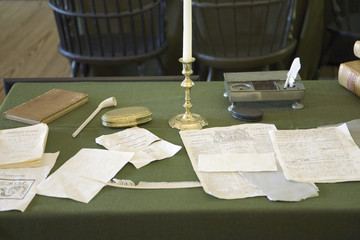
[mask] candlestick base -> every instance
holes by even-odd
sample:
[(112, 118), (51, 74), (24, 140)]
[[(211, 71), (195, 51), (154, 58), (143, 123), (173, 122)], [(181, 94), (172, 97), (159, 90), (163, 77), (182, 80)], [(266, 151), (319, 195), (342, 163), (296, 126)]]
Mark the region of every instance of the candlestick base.
[(198, 114), (191, 113), (190, 110), (192, 106), (190, 99), (190, 90), (194, 85), (193, 81), (189, 78), (192, 73), (192, 64), (195, 60), (193, 57), (189, 62), (184, 62), (182, 58), (178, 59), (183, 65), (183, 70), (182, 72), (185, 77), (180, 86), (185, 88), (185, 104), (183, 105), (185, 109), (185, 114), (180, 114), (170, 119), (168, 123), (170, 127), (179, 129), (180, 130), (187, 130), (202, 129), (202, 127), (208, 125), (208, 123), (205, 118), (204, 118)]
[(169, 120), (169, 126), (173, 128), (176, 128), (180, 130), (192, 130), (201, 129), (205, 126), (208, 125), (208, 122), (201, 116), (200, 115), (191, 113), (190, 116), (186, 116), (186, 112), (185, 114), (180, 114), (174, 117)]

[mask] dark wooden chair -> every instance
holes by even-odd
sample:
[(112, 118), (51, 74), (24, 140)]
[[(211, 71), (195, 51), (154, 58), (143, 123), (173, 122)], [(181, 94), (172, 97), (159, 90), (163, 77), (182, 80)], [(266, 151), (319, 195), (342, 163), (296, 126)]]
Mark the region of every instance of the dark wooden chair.
[(72, 76), (87, 76), (89, 71), (89, 64), (102, 65), (138, 64), (138, 74), (143, 76), (142, 69), (142, 64), (146, 61), (156, 58), (158, 65), (158, 73), (163, 75), (163, 68), (160, 57), (167, 47), (167, 42), (165, 32), (165, 22), (164, 18), (165, 10), (165, 0), (90, 0), (49, 0), (49, 4), (54, 13), (59, 34), (60, 42), (58, 48), (60, 53), (71, 60), (72, 68)]
[(356, 58), (353, 52), (353, 48), (355, 41), (360, 40), (360, 0), (331, 0), (332, 21), (327, 25), (327, 29), (329, 36), (329, 40), (324, 50), (322, 59), (320, 64), (321, 66), (330, 65), (338, 66), (340, 63), (355, 60)]
[(259, 70), (268, 69), (270, 65), (280, 63), (285, 59), (289, 60), (295, 49), (297, 44), (297, 40), (292, 34), (291, 24), (295, 6), (295, 0), (266, 0), (262, 1), (250, 0), (193, 0), (193, 32), (194, 56), (200, 63), (208, 67), (208, 81), (213, 78), (214, 69), (222, 71), (237, 71), (255, 69)]

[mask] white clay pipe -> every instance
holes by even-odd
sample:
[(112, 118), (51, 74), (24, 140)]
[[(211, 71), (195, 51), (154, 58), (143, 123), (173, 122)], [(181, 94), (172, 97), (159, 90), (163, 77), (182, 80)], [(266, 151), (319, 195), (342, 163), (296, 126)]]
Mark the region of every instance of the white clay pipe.
[(74, 137), (76, 137), (80, 132), (95, 116), (99, 111), (103, 108), (114, 106), (118, 105), (117, 104), (117, 102), (115, 98), (113, 97), (109, 97), (111, 98), (106, 99), (100, 103), (93, 113), (83, 122), (80, 126), (72, 135)]

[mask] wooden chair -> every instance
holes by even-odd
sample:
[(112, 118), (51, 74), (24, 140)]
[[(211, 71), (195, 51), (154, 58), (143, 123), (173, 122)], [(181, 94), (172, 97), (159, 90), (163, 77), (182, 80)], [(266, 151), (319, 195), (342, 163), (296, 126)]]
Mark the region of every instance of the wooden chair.
[(207, 80), (213, 79), (214, 69), (225, 71), (237, 71), (253, 69), (267, 69), (272, 64), (281, 63), (282, 60), (287, 59), (293, 54), (296, 47), (297, 41), (292, 35), (291, 26), (295, 5), (295, 0), (265, 0), (261, 1), (251, 0), (193, 0), (193, 22), (194, 28), (193, 32), (194, 56), (201, 63), (209, 68)]
[(360, 0), (331, 0), (331, 8), (333, 21), (330, 22), (327, 27), (327, 30), (329, 34), (329, 40), (327, 44), (323, 53), (323, 57), (320, 64), (322, 66), (329, 65), (333, 65), (337, 66), (341, 63), (357, 59), (356, 58), (353, 52), (353, 48), (355, 41), (360, 40)]
[(49, 0), (49, 4), (54, 13), (60, 39), (58, 48), (60, 53), (71, 60), (72, 66), (72, 76), (87, 76), (89, 71), (89, 64), (116, 65), (134, 63), (138, 65), (138, 71), (139, 75), (143, 75), (142, 70), (142, 63), (152, 59), (156, 59), (158, 64), (158, 73), (163, 75), (163, 68), (160, 57), (167, 47), (167, 42), (165, 32), (165, 22), (164, 18), (165, 10), (165, 0), (139, 0), (137, 1), (129, 0)]

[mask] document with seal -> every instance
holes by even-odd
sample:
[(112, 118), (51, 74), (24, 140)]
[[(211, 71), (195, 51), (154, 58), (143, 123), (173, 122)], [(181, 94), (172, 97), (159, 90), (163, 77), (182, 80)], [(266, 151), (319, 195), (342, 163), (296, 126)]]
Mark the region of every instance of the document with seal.
[(254, 153), (273, 153), (272, 145), (267, 133), (271, 130), (277, 129), (273, 124), (243, 124), (227, 127), (221, 127), (209, 128), (201, 130), (196, 130), (180, 131), (180, 135), (190, 159), (194, 170), (203, 186), (205, 192), (221, 199), (233, 199), (260, 196), (264, 196), (264, 193), (256, 186), (250, 183), (236, 171), (230, 172), (204, 172), (199, 170), (199, 155), (205, 154)]
[(294, 181), (301, 182), (330, 183), (335, 182), (356, 181), (360, 181), (360, 150), (353, 140), (345, 123), (337, 127), (325, 127), (313, 129), (297, 130), (278, 130), (270, 131), (270, 136), (272, 140), (276, 154), (287, 179)]

